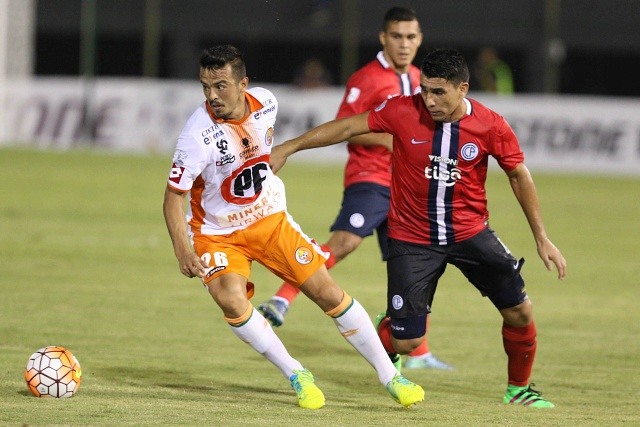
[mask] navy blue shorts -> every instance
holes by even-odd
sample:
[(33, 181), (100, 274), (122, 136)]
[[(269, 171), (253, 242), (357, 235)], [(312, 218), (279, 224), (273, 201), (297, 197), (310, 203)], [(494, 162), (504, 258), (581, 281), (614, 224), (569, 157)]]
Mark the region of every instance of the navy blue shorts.
[(432, 305), (438, 282), (449, 263), (456, 266), (474, 286), (500, 310), (518, 305), (528, 298), (524, 288), (524, 281), (520, 273), (524, 259), (516, 260), (498, 238), (494, 231), (487, 228), (471, 238), (461, 242), (449, 245), (422, 245), (389, 239), (389, 256), (387, 264), (388, 283), (387, 298), (387, 315), (391, 317), (391, 325), (393, 336), (399, 339), (408, 339), (422, 337), (425, 333), (425, 323), (427, 314), (431, 312)]
[(390, 204), (390, 189), (382, 185), (371, 183), (355, 183), (344, 189), (341, 210), (329, 231), (347, 231), (363, 238), (373, 235), (375, 229), (383, 260), (388, 258), (387, 218)]

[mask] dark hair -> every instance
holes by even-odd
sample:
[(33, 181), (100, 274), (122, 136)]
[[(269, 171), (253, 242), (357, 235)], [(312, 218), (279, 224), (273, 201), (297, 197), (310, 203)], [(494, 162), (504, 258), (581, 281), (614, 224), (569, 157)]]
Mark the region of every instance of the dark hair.
[(386, 31), (389, 25), (394, 22), (401, 21), (419, 21), (416, 13), (413, 9), (402, 7), (393, 7), (386, 12), (384, 16), (383, 27), (383, 31)]
[(246, 69), (242, 53), (235, 47), (231, 45), (217, 45), (204, 50), (199, 59), (200, 67), (204, 69), (215, 70), (223, 68), (228, 64), (230, 64), (234, 75), (238, 81), (246, 77)]
[(424, 59), (420, 68), (423, 75), (429, 78), (443, 78), (455, 84), (469, 81), (469, 72), (467, 64), (463, 56), (456, 49), (436, 49), (428, 53)]

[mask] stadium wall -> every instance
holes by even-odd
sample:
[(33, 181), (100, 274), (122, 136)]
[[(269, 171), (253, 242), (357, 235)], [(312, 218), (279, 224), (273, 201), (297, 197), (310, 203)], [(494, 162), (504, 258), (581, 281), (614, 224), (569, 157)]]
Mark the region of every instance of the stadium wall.
[[(177, 137), (186, 119), (203, 99), (200, 87), (191, 81), (180, 81), (145, 79), (108, 79), (86, 80), (70, 78), (12, 79), (0, 86), (0, 145), (21, 145), (65, 150), (77, 147), (88, 147), (93, 149), (143, 154), (154, 153), (171, 153)], [(504, 115), (509, 121), (520, 139), (529, 166), (532, 170), (640, 176), (640, 99), (582, 96), (520, 95), (502, 97), (472, 92), (469, 97), (475, 98)], [(334, 118), (343, 93), (339, 87), (304, 91), (286, 85), (265, 84), (279, 99), (279, 112), (276, 130), (276, 142), (295, 137), (311, 127)], [(346, 157), (345, 146), (341, 144), (295, 155), (295, 161), (343, 162)]]

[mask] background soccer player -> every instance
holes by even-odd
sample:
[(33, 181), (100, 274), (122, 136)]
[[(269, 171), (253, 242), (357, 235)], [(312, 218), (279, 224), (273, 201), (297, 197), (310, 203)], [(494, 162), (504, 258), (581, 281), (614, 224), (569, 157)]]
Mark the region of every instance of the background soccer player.
[[(387, 235), (387, 218), (390, 194), (392, 137), (388, 134), (370, 133), (350, 138), (347, 145), (349, 156), (345, 169), (344, 191), (341, 210), (330, 229), (332, 233), (329, 239), (321, 248), (330, 254), (326, 264), (328, 269), (358, 248), (364, 238), (376, 232), (383, 259), (388, 258)], [(388, 98), (399, 95), (412, 95), (419, 91), (420, 70), (412, 64), (422, 40), (422, 34), (417, 15), (413, 10), (401, 7), (393, 7), (386, 12), (379, 38), (382, 48), (375, 59), (357, 71), (349, 78), (337, 118), (349, 117), (372, 109)], [(284, 283), (271, 299), (258, 306), (258, 310), (276, 327), (283, 324), (286, 312), (300, 290), (288, 283)], [(431, 353), (426, 336), (424, 342), (406, 357), (405, 368), (417, 368), (453, 369), (449, 365), (439, 360)], [(395, 362), (399, 367), (401, 359), (397, 355)]]
[(438, 282), (448, 263), (456, 266), (484, 297), (488, 297), (503, 318), (501, 333), (507, 358), (508, 386), (503, 398), (503, 403), (536, 407), (554, 407), (529, 385), (537, 345), (536, 332), (531, 303), (525, 291), (521, 270), (525, 259), (515, 259), (489, 226), (485, 184), (489, 157), (494, 157), (507, 176), (513, 192), (527, 219), (540, 257), (548, 269), (556, 268), (560, 279), (565, 277), (566, 260), (546, 234), (535, 186), (514, 132), (503, 117), (474, 100), (466, 98), (469, 88), (469, 71), (465, 59), (454, 49), (438, 49), (427, 54), (421, 66), (421, 93), (410, 97), (392, 97), (372, 111), (348, 118), (329, 122), (275, 148), (269, 162), (276, 173), (288, 156), (300, 150), (334, 144), (351, 137), (373, 131), (393, 134), (391, 205), (388, 218), (389, 244), (387, 306), (386, 315), (379, 324), (378, 331), (387, 352), (407, 354), (419, 345), (425, 333), (425, 318), (430, 311)]

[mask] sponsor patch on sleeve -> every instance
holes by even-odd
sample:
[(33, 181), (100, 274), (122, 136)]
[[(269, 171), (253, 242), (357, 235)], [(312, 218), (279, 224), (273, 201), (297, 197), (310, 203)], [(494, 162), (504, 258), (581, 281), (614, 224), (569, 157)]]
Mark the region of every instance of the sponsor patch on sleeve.
[(179, 166), (175, 163), (173, 163), (172, 167), (169, 174), (169, 180), (177, 184), (179, 184), (183, 175), (185, 168), (181, 166)]

